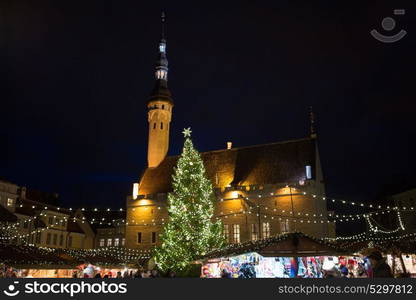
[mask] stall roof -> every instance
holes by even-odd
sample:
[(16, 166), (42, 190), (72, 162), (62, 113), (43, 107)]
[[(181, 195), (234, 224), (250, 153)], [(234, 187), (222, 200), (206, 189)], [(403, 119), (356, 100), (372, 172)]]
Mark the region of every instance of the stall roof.
[(115, 247), (99, 249), (64, 249), (42, 248), (31, 246), (4, 244), (0, 244), (0, 263), (15, 267), (38, 269), (57, 269), (72, 268), (84, 263), (90, 263), (102, 266), (119, 266), (145, 264), (150, 258), (151, 252), (140, 252), (136, 250)]
[(232, 256), (238, 255), (251, 252), (256, 252), (263, 256), (273, 257), (292, 256), (314, 256), (337, 255), (344, 251), (342, 251), (333, 244), (321, 239), (314, 238), (299, 232), (291, 233), (283, 234), (257, 241), (252, 241), (239, 244), (232, 244), (221, 250), (216, 250), (207, 254), (204, 258), (214, 258)]
[(17, 217), (11, 212), (7, 209), (0, 205), (0, 222), (15, 222), (17, 221)]

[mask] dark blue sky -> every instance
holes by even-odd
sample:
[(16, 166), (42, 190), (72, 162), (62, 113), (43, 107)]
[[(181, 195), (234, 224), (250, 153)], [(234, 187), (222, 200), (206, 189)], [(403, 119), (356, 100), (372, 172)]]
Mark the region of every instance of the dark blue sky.
[[(329, 195), (355, 200), (370, 201), (391, 185), (399, 189), (407, 183), (414, 184), (416, 177), (415, 140), (415, 59), (416, 11), (412, 1), (374, 1), (355, 3), (348, 1), (274, 1), (245, 4), (240, 1), (234, 3), (155, 1), (1, 1), (0, 57), (1, 61), (0, 175), (18, 184), (46, 191), (59, 193), (64, 204), (122, 207), (133, 182), (138, 179), (146, 163), (147, 137), (146, 102), (153, 85), (153, 72), (160, 30), (159, 18), (161, 7), (167, 11), (168, 33), (169, 84), (175, 103), (171, 133), (170, 154), (178, 154), (182, 146), (182, 128), (192, 126), (194, 143), (200, 152), (224, 148), (226, 141), (231, 140), (236, 147), (308, 136), (308, 106), (313, 105), (317, 118), (321, 157)], [(369, 36), (370, 29), (378, 29), (382, 34), (381, 19), (390, 16), (396, 20), (395, 34), (403, 27), (409, 34), (398, 43), (384, 44)], [(405, 16), (393, 16), (394, 8), (406, 8)]]

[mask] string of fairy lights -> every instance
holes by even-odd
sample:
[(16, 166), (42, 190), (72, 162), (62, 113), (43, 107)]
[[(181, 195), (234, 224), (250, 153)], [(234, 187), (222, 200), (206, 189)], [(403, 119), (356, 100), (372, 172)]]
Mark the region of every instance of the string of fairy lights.
[[(307, 195), (324, 201), (368, 209), (372, 209), (372, 211), (359, 214), (338, 214), (332, 213), (326, 214), (311, 214), (311, 213), (280, 209), (264, 204), (258, 202), (254, 205), (248, 205), (247, 209), (223, 211), (215, 217), (218, 219), (226, 219), (230, 217), (236, 217), (240, 215), (254, 215), (265, 219), (278, 220), (283, 220), (294, 223), (318, 224), (331, 223), (342, 223), (360, 221), (364, 220), (368, 223), (370, 232), (393, 234), (405, 229), (400, 212), (416, 212), (414, 207), (365, 204), (361, 202), (343, 200), (301, 191), (290, 194), (293, 196), (300, 195)], [(133, 219), (129, 221), (122, 219), (99, 217), (94, 218), (63, 216), (59, 218), (58, 224), (52, 224), (43, 228), (39, 228), (27, 233), (22, 234), (11, 237), (0, 237), (0, 239), (22, 238), (26, 238), (38, 232), (50, 229), (56, 229), (55, 225), (60, 226), (65, 225), (65, 222), (71, 221), (101, 225), (113, 225), (117, 226), (121, 225), (132, 226), (163, 226), (166, 220), (162, 217), (157, 223), (155, 219)], [(93, 213), (101, 213), (105, 212), (110, 213), (126, 211), (122, 208), (118, 209), (81, 208), (75, 209), (50, 206), (27, 204), (30, 208), (41, 210), (39, 214), (6, 226), (2, 226), (2, 230), (16, 228), (27, 222), (32, 222), (41, 217), (48, 217), (50, 215), (41, 211), (52, 210), (65, 214), (72, 214), (77, 211)], [(374, 223), (373, 216), (388, 214), (396, 212), (399, 222), (399, 227), (393, 230), (384, 230)], [(239, 195), (231, 198), (222, 198), (218, 199), (219, 202), (240, 200), (266, 199), (272, 197), (288, 196), (275, 193), (263, 193), (261, 194), (246, 196)], [(348, 237), (337, 237), (336, 240), (355, 240), (366, 237), (364, 233)], [(147, 209), (151, 206), (161, 210), (165, 205), (147, 205), (132, 207), (132, 211), (141, 208)], [(25, 207), (26, 204), (20, 204), (19, 207)], [(298, 189), (293, 187), (295, 191)]]

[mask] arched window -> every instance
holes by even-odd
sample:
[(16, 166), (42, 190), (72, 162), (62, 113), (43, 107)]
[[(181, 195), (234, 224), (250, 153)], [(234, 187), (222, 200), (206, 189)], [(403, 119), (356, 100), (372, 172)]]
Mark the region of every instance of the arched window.
[(153, 129), (156, 129), (156, 123), (154, 123)]
[(160, 129), (164, 130), (163, 129), (163, 122), (161, 122), (160, 127)]

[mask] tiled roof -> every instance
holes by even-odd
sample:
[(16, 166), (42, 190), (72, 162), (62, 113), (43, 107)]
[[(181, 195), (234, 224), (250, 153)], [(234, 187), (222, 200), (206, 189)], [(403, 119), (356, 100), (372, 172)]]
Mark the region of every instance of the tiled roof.
[(281, 256), (303, 256), (326, 255), (335, 255), (343, 251), (335, 245), (324, 240), (311, 237), (300, 232), (295, 232), (293, 233), (287, 233), (256, 241), (249, 241), (238, 244), (231, 244), (220, 250), (214, 250), (203, 257), (206, 258), (215, 258), (233, 256), (251, 252), (256, 252), (264, 256), (274, 257)]
[(113, 224), (113, 220), (126, 220), (126, 212), (125, 210), (121, 211), (116, 211), (112, 210), (114, 211), (87, 211), (83, 212), (83, 213), (88, 221), (93, 230), (95, 231), (100, 228), (113, 228), (117, 227)]
[[(315, 161), (316, 155), (315, 140), (311, 138), (294, 140), (269, 144), (213, 151), (201, 153), (202, 160), (203, 159), (207, 174), (214, 186), (239, 185), (253, 185), (272, 184), (296, 182), (305, 178), (305, 166), (309, 164), (312, 168), (312, 176), (315, 177)], [(173, 171), (179, 156), (167, 156), (158, 167), (152, 168), (147, 168), (144, 172), (140, 182), (140, 188), (139, 192), (141, 195), (170, 192), (172, 190), (171, 181)]]
[(85, 234), (85, 233), (76, 221), (70, 220), (69, 220), (67, 224), (67, 231), (69, 232), (80, 233)]
[[(59, 208), (56, 206), (51, 205), (32, 200), (19, 198), (16, 204), (16, 208), (15, 212), (19, 214), (30, 216), (32, 216), (37, 215), (40, 210), (44, 210), (46, 206), (48, 211), (53, 211), (65, 214), (70, 214), (70, 210), (63, 208)], [(34, 206), (36, 208), (31, 208)], [(22, 207), (19, 206), (22, 205)]]
[(0, 206), (0, 222), (15, 222), (17, 221), (17, 217), (11, 212), (7, 209), (1, 205)]

